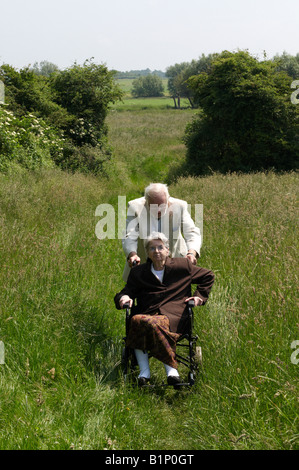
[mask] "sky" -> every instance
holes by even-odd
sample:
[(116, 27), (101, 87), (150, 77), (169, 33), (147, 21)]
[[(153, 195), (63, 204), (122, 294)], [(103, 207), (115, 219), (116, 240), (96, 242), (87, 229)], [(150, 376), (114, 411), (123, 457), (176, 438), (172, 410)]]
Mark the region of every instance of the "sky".
[(227, 50), (231, 51), (248, 50), (252, 55), (263, 58), (265, 52), (268, 58), (285, 52), (295, 56), (299, 51), (299, 21), (297, 0), (122, 0), (0, 0), (0, 65), (6, 63), (18, 69), (44, 61), (54, 63), (61, 69), (69, 67), (75, 63), (83, 64), (85, 60), (93, 58), (94, 63), (104, 64), (110, 69), (124, 71), (146, 69), (165, 71), (168, 66), (197, 59), (202, 55)]

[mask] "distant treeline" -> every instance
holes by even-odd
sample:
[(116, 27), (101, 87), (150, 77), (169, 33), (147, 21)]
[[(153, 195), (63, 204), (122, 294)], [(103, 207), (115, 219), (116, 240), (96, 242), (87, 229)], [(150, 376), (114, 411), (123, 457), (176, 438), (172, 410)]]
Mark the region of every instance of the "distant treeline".
[(151, 75), (155, 75), (162, 78), (165, 78), (166, 76), (165, 72), (158, 70), (151, 71), (148, 67), (147, 69), (143, 70), (133, 70), (125, 72), (117, 71), (115, 73), (115, 78), (118, 79), (135, 79), (144, 76)]

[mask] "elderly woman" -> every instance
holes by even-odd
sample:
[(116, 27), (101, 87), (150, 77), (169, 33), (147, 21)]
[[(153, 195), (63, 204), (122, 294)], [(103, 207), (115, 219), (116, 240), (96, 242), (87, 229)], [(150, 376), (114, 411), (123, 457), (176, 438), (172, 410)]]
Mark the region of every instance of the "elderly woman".
[[(136, 266), (131, 270), (125, 287), (115, 297), (116, 308), (121, 309), (127, 302), (132, 308), (132, 315), (129, 333), (126, 342), (127, 346), (134, 349), (137, 361), (140, 369), (139, 380), (140, 385), (146, 384), (150, 378), (150, 371), (148, 357), (148, 351), (154, 357), (163, 362), (166, 370), (168, 384), (173, 385), (180, 383), (180, 379), (177, 368), (176, 353), (176, 342), (183, 331), (186, 319), (186, 301), (193, 299), (196, 306), (205, 304), (207, 300), (214, 281), (214, 274), (209, 270), (196, 266), (187, 258), (169, 258), (169, 252), (168, 241), (162, 233), (154, 233), (145, 240), (145, 248), (148, 258), (146, 263)], [(191, 297), (191, 284), (197, 284), (197, 289)], [(133, 305), (135, 299), (137, 304)]]

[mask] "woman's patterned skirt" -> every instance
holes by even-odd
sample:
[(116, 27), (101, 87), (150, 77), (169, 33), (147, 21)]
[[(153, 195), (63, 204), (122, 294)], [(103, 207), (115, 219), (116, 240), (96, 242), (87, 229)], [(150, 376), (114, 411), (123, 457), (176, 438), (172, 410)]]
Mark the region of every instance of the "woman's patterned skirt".
[(176, 343), (181, 334), (171, 332), (169, 328), (169, 320), (167, 316), (157, 313), (153, 315), (148, 315), (138, 314), (131, 317), (130, 324), (129, 333), (126, 340), (126, 346), (135, 349), (139, 349), (149, 353), (153, 357), (172, 367), (177, 368), (176, 353)]

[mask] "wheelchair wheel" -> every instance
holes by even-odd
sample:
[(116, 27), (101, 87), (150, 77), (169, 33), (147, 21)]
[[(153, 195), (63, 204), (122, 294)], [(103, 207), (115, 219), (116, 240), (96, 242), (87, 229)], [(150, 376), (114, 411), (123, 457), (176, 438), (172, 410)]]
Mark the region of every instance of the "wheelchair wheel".
[(126, 349), (127, 348), (123, 347), (122, 352), (121, 358), (121, 362), (122, 370), (124, 370), (127, 364)]
[(188, 375), (188, 384), (189, 382), (190, 386), (193, 386), (195, 384), (195, 380), (196, 376), (195, 371), (190, 371)]
[(133, 376), (134, 372), (136, 371), (137, 363), (135, 355), (133, 350), (129, 348), (125, 347), (124, 347), (122, 351), (121, 365), (122, 367), (123, 375), (126, 382), (128, 378), (129, 378)]

